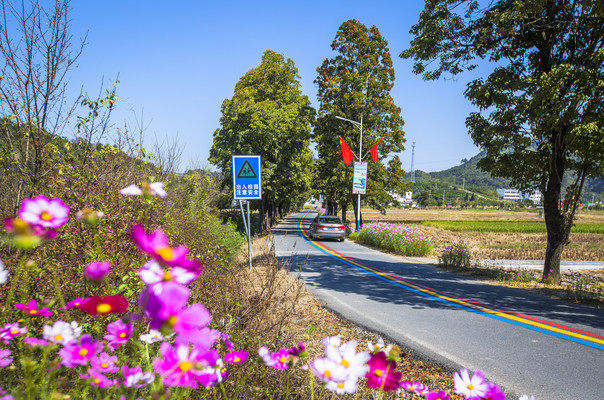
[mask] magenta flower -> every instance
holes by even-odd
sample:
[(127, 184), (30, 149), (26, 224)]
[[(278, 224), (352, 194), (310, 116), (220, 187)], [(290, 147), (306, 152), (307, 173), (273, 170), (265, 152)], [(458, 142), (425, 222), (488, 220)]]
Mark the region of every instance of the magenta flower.
[(492, 382), (487, 382), (487, 393), (483, 399), (484, 400), (505, 400), (506, 396), (506, 394), (502, 391), (500, 387)]
[(6, 323), (0, 331), (0, 341), (8, 345), (12, 339), (17, 336), (24, 334), (28, 332), (28, 327), (19, 327), (19, 323)]
[(90, 360), (90, 364), (92, 368), (104, 374), (107, 373), (115, 373), (119, 371), (119, 368), (115, 365), (118, 361), (118, 356), (110, 356), (107, 352), (103, 352), (97, 356), (93, 356)]
[(67, 222), (70, 209), (61, 199), (57, 198), (49, 199), (42, 195), (35, 196), (37, 197), (25, 199), (22, 203), (19, 213), (19, 218), (33, 225), (37, 225), (42, 227), (54, 229), (59, 228)]
[(265, 365), (280, 370), (284, 370), (289, 368), (290, 361), (292, 361), (292, 358), (289, 352), (289, 349), (282, 348), (278, 351), (273, 353), (270, 352), (267, 347), (263, 346), (258, 350), (259, 357), (261, 357)]
[(68, 310), (75, 307), (78, 307), (84, 303), (87, 299), (77, 298), (72, 301), (66, 303), (66, 306), (62, 309), (64, 310)]
[(380, 389), (384, 391), (392, 391), (398, 389), (400, 380), (402, 376), (402, 373), (396, 371), (396, 362), (388, 359), (384, 352), (381, 351), (376, 354), (371, 354), (371, 358), (367, 364), (370, 369), (364, 376), (368, 378), (367, 387)]
[(85, 269), (85, 277), (91, 280), (98, 281), (102, 280), (111, 270), (111, 266), (110, 262), (106, 261), (99, 262), (93, 262), (87, 265)]
[(124, 377), (123, 384), (124, 386), (129, 387), (139, 388), (151, 384), (155, 379), (155, 374), (152, 372), (143, 372), (141, 366), (136, 366), (133, 368), (129, 368), (128, 366), (124, 365), (121, 370)]
[(84, 300), (78, 308), (83, 311), (91, 315), (104, 315), (110, 313), (122, 313), (128, 310), (128, 303), (124, 296), (117, 294), (119, 295), (112, 295), (100, 297), (98, 296), (93, 296)]
[(69, 342), (59, 351), (59, 355), (62, 359), (62, 365), (71, 368), (81, 365), (87, 365), (92, 358), (101, 352), (103, 345), (101, 342), (95, 342), (91, 335), (85, 334), (78, 340), (73, 340)]
[(183, 346), (182, 345), (174, 347), (169, 343), (165, 342), (160, 345), (160, 353), (163, 358), (155, 358), (153, 364), (155, 372), (163, 376), (163, 382), (165, 386), (172, 386), (198, 388), (200, 382), (205, 386), (211, 386), (212, 383), (218, 382), (218, 378), (213, 368), (216, 367), (218, 360), (218, 353), (214, 350), (210, 350), (206, 352), (200, 351), (195, 347)]
[(202, 268), (202, 264), (194, 260), (190, 260), (185, 257), (188, 255), (189, 250), (187, 246), (179, 246), (175, 248), (170, 247), (167, 236), (162, 230), (158, 229), (147, 235), (142, 225), (135, 225), (132, 229), (131, 236), (133, 240), (139, 247), (143, 251), (158, 261), (163, 263), (172, 267), (181, 267), (194, 272), (200, 273)]
[(229, 364), (241, 364), (245, 362), (247, 360), (248, 356), (248, 352), (247, 352), (243, 350), (238, 350), (240, 351), (233, 351), (229, 353), (227, 353), (224, 357), (224, 361)]
[(41, 346), (43, 347), (48, 345), (49, 343), (47, 340), (41, 339), (34, 337), (27, 337), (23, 339), (24, 343), (32, 347)]
[(0, 367), (5, 367), (11, 364), (13, 360), (13, 359), (9, 357), (11, 355), (11, 351), (7, 349), (1, 349), (0, 352)]
[(108, 344), (113, 351), (124, 344), (129, 340), (133, 333), (134, 329), (133, 325), (130, 323), (125, 324), (120, 318), (118, 320), (107, 325), (108, 334), (103, 337), (110, 342)]
[(426, 400), (450, 400), (450, 396), (444, 391), (441, 390), (437, 392), (435, 391), (428, 392), (426, 396)]
[(31, 316), (37, 316), (48, 317), (54, 314), (48, 308), (44, 308), (38, 309), (38, 305), (36, 300), (31, 300), (25, 305), (22, 303), (15, 303), (16, 308), (26, 312)]
[(485, 380), (485, 374), (481, 371), (477, 371), (470, 377), (467, 369), (463, 368), (459, 372), (455, 372), (453, 375), (455, 389), (455, 393), (464, 395), (467, 399), (480, 398), (484, 398), (488, 390), (488, 386)]

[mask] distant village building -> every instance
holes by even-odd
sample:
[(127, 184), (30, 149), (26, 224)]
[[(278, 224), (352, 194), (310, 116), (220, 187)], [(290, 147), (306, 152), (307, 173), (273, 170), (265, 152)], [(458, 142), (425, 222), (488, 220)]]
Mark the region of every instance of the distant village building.
[(411, 205), (412, 203), (412, 196), (413, 192), (412, 191), (408, 191), (403, 194), (401, 194), (394, 192), (388, 192), (389, 194), (393, 199), (395, 201), (402, 205)]
[(496, 189), (497, 192), (500, 198), (504, 200), (519, 201), (523, 199), (527, 199), (531, 200), (535, 204), (540, 204), (542, 199), (542, 195), (538, 190), (529, 195), (523, 193), (516, 189)]

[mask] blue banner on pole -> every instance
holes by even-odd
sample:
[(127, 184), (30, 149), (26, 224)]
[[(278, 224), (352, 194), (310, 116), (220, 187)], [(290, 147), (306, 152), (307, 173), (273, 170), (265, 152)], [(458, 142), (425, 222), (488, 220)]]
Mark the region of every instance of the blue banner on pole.
[(261, 155), (232, 155), (233, 187), (233, 198), (236, 200), (258, 200), (262, 199), (261, 159)]

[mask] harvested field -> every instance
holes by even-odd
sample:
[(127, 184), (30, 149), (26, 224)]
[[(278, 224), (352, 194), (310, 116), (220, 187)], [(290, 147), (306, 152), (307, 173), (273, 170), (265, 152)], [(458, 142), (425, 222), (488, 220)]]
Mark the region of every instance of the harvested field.
[[(539, 220), (537, 210), (510, 211), (498, 210), (408, 209), (391, 209), (384, 215), (374, 210), (362, 210), (364, 221), (370, 221), (377, 220), (416, 225), (425, 231), (430, 231), (434, 236), (436, 241), (433, 256), (439, 255), (446, 245), (463, 240), (469, 242), (474, 259), (517, 259), (521, 260), (544, 259), (546, 247), (546, 233), (526, 233), (482, 232), (456, 232), (448, 230), (420, 225), (422, 221), (431, 220), (474, 221), (526, 221), (533, 222)], [(587, 233), (571, 233), (569, 245), (563, 250), (562, 259), (572, 261), (604, 261), (604, 235)], [(582, 211), (577, 214), (577, 222), (594, 223), (604, 223), (604, 212), (593, 211), (589, 212)], [(348, 213), (348, 220), (354, 219), (354, 214)]]

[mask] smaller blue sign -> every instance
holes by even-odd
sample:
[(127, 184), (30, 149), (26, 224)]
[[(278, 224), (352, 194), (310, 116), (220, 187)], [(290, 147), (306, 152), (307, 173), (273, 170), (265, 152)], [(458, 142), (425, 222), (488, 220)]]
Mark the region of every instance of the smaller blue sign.
[(236, 200), (258, 200), (262, 199), (261, 161), (261, 155), (232, 155), (233, 187), (233, 198)]

